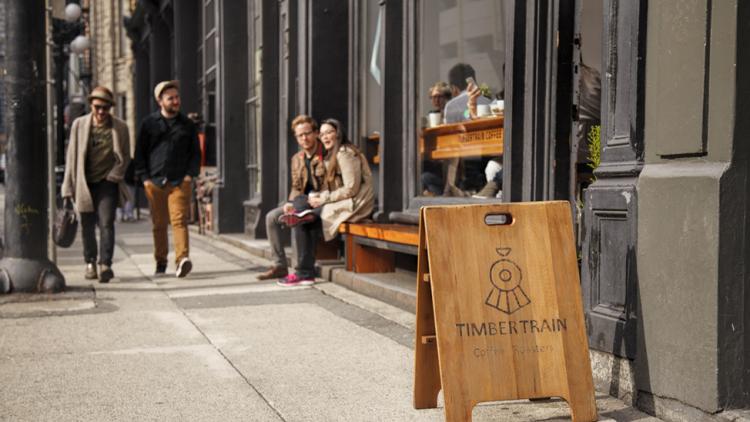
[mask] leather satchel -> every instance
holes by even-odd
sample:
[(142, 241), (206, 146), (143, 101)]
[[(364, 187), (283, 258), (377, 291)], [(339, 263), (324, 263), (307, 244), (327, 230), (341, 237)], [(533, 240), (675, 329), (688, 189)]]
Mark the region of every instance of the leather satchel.
[(68, 198), (64, 198), (63, 205), (56, 213), (53, 234), (54, 241), (56, 245), (65, 248), (70, 247), (74, 241), (76, 236), (78, 226), (78, 222), (76, 214), (73, 208), (72, 201)]

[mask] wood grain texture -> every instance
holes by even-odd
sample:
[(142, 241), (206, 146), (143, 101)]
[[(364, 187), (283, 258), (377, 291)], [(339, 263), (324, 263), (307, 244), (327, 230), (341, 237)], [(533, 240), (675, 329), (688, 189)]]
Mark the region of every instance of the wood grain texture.
[(418, 227), (413, 225), (395, 224), (363, 223), (347, 223), (346, 229), (346, 233), (357, 236), (403, 244), (417, 246), (419, 241), (418, 231)]
[(391, 251), (363, 245), (354, 242), (352, 246), (353, 264), (353, 269), (355, 273), (380, 273), (393, 272), (395, 269), (395, 254)]
[[(436, 341), (426, 342), (422, 340), (431, 337), (435, 337), (435, 327), (434, 314), (432, 308), (432, 300), (431, 287), (429, 281), (429, 272), (427, 254), (425, 247), (420, 247), (418, 254), (418, 263), (416, 315), (415, 371), (414, 398), (414, 407), (418, 409), (433, 408), (437, 407), (438, 396), (441, 386), (438, 354)], [(421, 246), (425, 245), (424, 225), (422, 221), (422, 213), (420, 213), (419, 236)]]
[[(433, 403), (417, 401), (429, 395), (431, 368), (438, 367), (445, 396), (446, 421), (470, 421), (473, 406), (479, 402), (556, 396), (564, 398), (570, 405), (573, 422), (597, 420), (587, 340), (585, 332), (578, 272), (569, 203), (559, 201), (529, 203), (427, 207), (422, 210), (420, 227), (425, 231), (420, 248), (420, 261), (418, 278), (417, 337), (416, 359), (434, 359), (428, 354), (431, 344), (419, 345), (423, 337), (429, 335), (429, 322), (433, 320), (437, 343), (438, 362), (417, 362), (415, 370), (415, 405)], [(486, 225), (485, 216), (503, 213), (512, 217), (509, 225)], [(428, 291), (432, 300), (431, 307), (422, 301), (428, 297)], [(422, 281), (428, 272), (430, 283)]]
[(420, 152), (430, 158), (436, 160), (462, 157), (483, 156), (491, 156), (495, 157), (503, 155), (504, 141), (503, 129), (504, 123), (504, 116), (498, 116), (439, 126), (434, 128), (425, 128), (420, 142)]
[(315, 260), (334, 260), (339, 258), (339, 241), (335, 239), (327, 242), (322, 238), (318, 240), (315, 251)]

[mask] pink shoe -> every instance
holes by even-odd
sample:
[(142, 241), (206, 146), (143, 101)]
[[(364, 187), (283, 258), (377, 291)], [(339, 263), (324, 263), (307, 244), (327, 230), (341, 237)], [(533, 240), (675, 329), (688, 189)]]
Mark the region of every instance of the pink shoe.
[(304, 278), (300, 277), (296, 274), (290, 274), (285, 277), (278, 280), (277, 285), (285, 287), (304, 286), (312, 286), (315, 282), (314, 278)]

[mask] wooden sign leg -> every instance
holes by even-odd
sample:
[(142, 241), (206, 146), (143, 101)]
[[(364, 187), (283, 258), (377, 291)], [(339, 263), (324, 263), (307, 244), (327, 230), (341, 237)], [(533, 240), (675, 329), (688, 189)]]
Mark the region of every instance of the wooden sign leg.
[(571, 417), (573, 422), (594, 422), (598, 420), (595, 398), (592, 393), (592, 389), (582, 388), (578, 388), (572, 387), (569, 393), (571, 397), (567, 398), (566, 399), (571, 410)]
[(437, 407), (437, 400), (441, 385), (437, 347), (434, 326), (434, 318), (432, 310), (432, 301), (428, 283), (420, 282), (417, 288), (417, 322), (416, 329), (415, 364), (414, 407), (418, 409), (433, 408)]
[(450, 394), (446, 390), (444, 393), (446, 422), (472, 422), (472, 413), (474, 404), (461, 401), (461, 396), (457, 394)]
[(414, 407), (417, 409), (436, 408), (438, 395), (441, 388), (441, 384), (433, 305), (425, 238), (423, 224), (420, 223), (420, 237), (418, 261), (415, 347)]

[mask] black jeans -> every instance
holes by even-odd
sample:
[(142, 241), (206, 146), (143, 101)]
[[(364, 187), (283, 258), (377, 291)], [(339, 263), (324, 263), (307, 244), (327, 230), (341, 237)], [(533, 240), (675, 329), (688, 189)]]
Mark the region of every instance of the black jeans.
[(292, 233), (295, 239), (297, 250), (297, 265), (295, 269), (298, 276), (302, 278), (313, 278), (316, 276), (315, 267), (315, 251), (318, 241), (322, 235), (322, 223), (318, 216), (313, 222), (298, 225), (292, 228)]
[(100, 182), (88, 184), (94, 207), (94, 212), (84, 212), (80, 213), (84, 258), (87, 263), (97, 263), (97, 244), (95, 226), (99, 226), (100, 242), (99, 264), (111, 266), (112, 262), (115, 238), (114, 224), (119, 193), (117, 184), (104, 180)]

